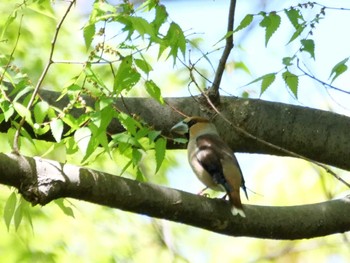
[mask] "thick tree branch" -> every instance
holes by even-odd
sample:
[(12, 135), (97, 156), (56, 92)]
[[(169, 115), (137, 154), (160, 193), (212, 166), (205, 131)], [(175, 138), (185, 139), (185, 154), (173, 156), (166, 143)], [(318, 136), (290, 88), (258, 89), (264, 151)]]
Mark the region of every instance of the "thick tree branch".
[[(257, 137), (271, 143), (319, 162), (345, 169), (350, 171), (350, 164), (348, 160), (350, 155), (350, 140), (348, 140), (348, 132), (350, 128), (350, 118), (340, 114), (304, 107), (252, 99), (241, 99), (233, 97), (221, 97), (221, 103), (218, 108), (230, 122)], [(162, 130), (164, 135), (169, 135), (170, 128), (182, 117), (170, 107), (161, 105), (152, 99), (146, 98), (124, 98), (124, 102), (116, 100), (116, 106), (122, 110), (136, 114), (158, 130)], [(217, 116), (214, 120), (223, 138), (236, 152), (241, 152), (286, 155), (255, 140), (249, 139), (233, 130), (224, 120)], [(182, 98), (166, 98), (167, 103), (189, 115), (203, 115), (199, 103), (190, 97)], [(57, 102), (58, 93), (47, 91), (41, 91), (40, 96), (50, 104), (62, 109), (67, 105), (68, 101), (63, 99)], [(114, 134), (123, 131), (123, 127), (115, 120), (109, 127), (109, 133)], [(54, 141), (50, 132), (43, 136), (32, 136), (42, 140)], [(7, 132), (10, 124), (2, 122), (0, 126), (0, 132)], [(168, 149), (183, 147), (185, 145), (173, 145), (169, 140)], [(87, 105), (93, 106), (95, 101), (86, 97)], [(75, 115), (79, 116), (82, 112), (75, 111)]]
[(350, 230), (350, 197), (322, 203), (301, 206), (279, 207), (271, 207), (248, 205), (244, 206), (248, 218), (235, 217), (231, 215), (228, 202), (221, 199), (212, 199), (148, 183), (143, 183), (84, 168), (38, 158), (32, 158), (20, 156), (13, 154), (0, 154), (0, 183), (16, 187), (23, 196), (33, 204), (39, 204), (44, 205), (57, 198), (68, 197), (123, 210), (169, 220), (190, 225), (226, 235), (278, 239), (295, 239), (310, 238), (348, 231)]

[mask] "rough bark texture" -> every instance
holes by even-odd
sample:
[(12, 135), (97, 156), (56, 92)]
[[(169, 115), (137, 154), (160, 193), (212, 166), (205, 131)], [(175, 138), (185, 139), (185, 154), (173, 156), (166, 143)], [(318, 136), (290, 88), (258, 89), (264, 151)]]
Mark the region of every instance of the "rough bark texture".
[[(347, 170), (350, 170), (350, 140), (348, 140), (348, 131), (350, 131), (350, 118), (340, 114), (299, 106), (253, 99), (242, 99), (234, 97), (221, 97), (220, 111), (230, 122), (257, 137), (271, 143), (316, 161)], [(171, 127), (183, 117), (167, 105), (163, 106), (152, 99), (144, 98), (124, 98), (124, 102), (116, 99), (116, 106), (124, 111), (139, 115), (145, 121), (168, 136)], [(248, 138), (237, 131), (218, 115), (214, 120), (223, 139), (237, 152), (285, 155), (285, 153), (276, 150), (255, 140)], [(209, 112), (208, 107), (201, 106), (195, 98), (190, 97), (165, 99), (168, 104), (190, 116), (199, 115), (206, 115), (213, 116), (213, 111)], [(58, 93), (47, 91), (41, 91), (41, 96), (50, 104), (63, 109), (69, 102), (63, 99), (57, 102)], [(123, 131), (123, 127), (114, 120), (109, 127), (109, 133), (114, 134)], [(54, 141), (50, 132), (43, 136), (39, 136), (38, 139)], [(0, 126), (0, 132), (6, 132), (10, 125), (3, 122)], [(174, 145), (170, 140), (167, 147), (171, 149), (185, 147), (178, 144)], [(89, 98), (85, 98), (88, 105), (93, 105), (94, 101)], [(75, 111), (74, 115), (79, 115), (80, 111)]]
[(282, 207), (273, 207), (246, 205), (244, 207), (247, 218), (235, 217), (231, 215), (229, 203), (221, 199), (212, 199), (152, 184), (139, 182), (67, 164), (60, 163), (39, 158), (32, 158), (9, 154), (10, 155), (0, 154), (0, 183), (10, 185), (18, 188), (25, 198), (34, 204), (44, 205), (56, 198), (65, 197), (70, 197), (102, 205), (186, 224), (231, 236), (243, 236), (274, 239), (294, 239), (309, 238), (350, 231), (350, 197), (322, 203), (298, 206)]

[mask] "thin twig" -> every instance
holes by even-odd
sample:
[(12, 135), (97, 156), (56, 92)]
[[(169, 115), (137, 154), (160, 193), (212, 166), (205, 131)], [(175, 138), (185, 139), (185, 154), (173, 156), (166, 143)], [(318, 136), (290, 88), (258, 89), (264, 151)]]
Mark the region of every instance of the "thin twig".
[[(51, 47), (49, 56), (48, 61), (39, 79), (31, 97), (28, 103), (27, 108), (28, 110), (32, 107), (36, 97), (43, 82), (51, 65), (53, 64), (53, 55), (58, 35), (62, 25), (73, 5), (75, 4), (76, 0), (72, 0), (69, 5), (66, 11), (59, 22), (56, 27), (55, 33), (51, 42)], [(13, 148), (13, 152), (18, 153), (19, 149), (19, 140), (20, 132), (25, 122), (25, 116), (23, 116), (16, 131), (14, 138)]]
[(299, 64), (299, 58), (297, 61), (297, 68), (305, 75), (318, 82), (324, 86), (346, 94), (350, 94), (350, 91), (347, 91), (336, 87), (321, 80), (316, 77), (310, 73), (309, 73), (302, 68), (301, 67)]
[[(22, 26), (23, 14), (20, 19), (19, 28), (17, 36), (14, 47), (10, 55), (7, 63), (1, 76), (0, 77), (0, 83), (2, 83), (4, 79), (6, 72), (7, 71), (9, 67), (15, 51), (17, 48), (19, 40), (21, 34), (21, 30)], [(9, 97), (7, 96), (6, 92), (2, 89), (1, 88), (1, 92), (4, 97), (7, 101), (11, 101)]]
[[(226, 39), (226, 44), (218, 65), (213, 83), (212, 88), (211, 86), (212, 93), (216, 95), (217, 96), (219, 96), (219, 91), (220, 85), (227, 60), (234, 45), (233, 42), (233, 36), (231, 33)], [(227, 33), (233, 31), (234, 24), (234, 20), (236, 5), (236, 0), (231, 0), (229, 9), (228, 22)]]

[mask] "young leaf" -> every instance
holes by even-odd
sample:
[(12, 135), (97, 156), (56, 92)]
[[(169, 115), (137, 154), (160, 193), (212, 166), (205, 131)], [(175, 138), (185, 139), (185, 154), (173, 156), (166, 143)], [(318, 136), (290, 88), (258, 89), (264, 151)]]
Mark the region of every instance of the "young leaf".
[(64, 199), (58, 199), (54, 201), (60, 208), (63, 212), (65, 215), (70, 216), (74, 218), (74, 213), (72, 208), (68, 206), (67, 207), (64, 203)]
[(158, 139), (157, 140), (155, 143), (155, 148), (156, 166), (156, 173), (158, 172), (165, 157), (166, 147), (166, 143), (167, 141), (163, 138), (162, 137)]
[(7, 200), (4, 209), (4, 217), (5, 223), (7, 227), (8, 232), (9, 230), (10, 224), (11, 222), (15, 211), (17, 200), (15, 192), (12, 192), (8, 199)]
[(293, 41), (303, 32), (306, 27), (305, 24), (301, 24), (296, 30), (289, 41), (288, 42), (287, 44), (291, 43)]
[(151, 66), (146, 60), (142, 59), (135, 59), (135, 63), (137, 67), (141, 69), (144, 73), (148, 74), (149, 72), (153, 70)]
[(270, 74), (266, 74), (252, 81), (245, 85), (246, 86), (247, 86), (256, 82), (261, 81), (259, 80), (264, 80), (266, 78), (270, 78), (272, 74), (273, 75), (275, 75), (278, 73), (268, 73)]
[(21, 104), (17, 102), (13, 102), (14, 110), (15, 108), (16, 112), (22, 117), (25, 118), (26, 122), (32, 126), (33, 126), (33, 123), (31, 117), (31, 113), (26, 107)]
[(59, 119), (55, 119), (50, 122), (51, 132), (53, 136), (56, 141), (56, 142), (60, 142), (61, 140), (64, 124), (63, 126), (63, 121)]
[(88, 50), (90, 47), (93, 39), (95, 35), (95, 24), (91, 24), (86, 25), (83, 30), (83, 34), (85, 43), (86, 50)]
[(300, 11), (300, 10), (292, 8), (290, 9), (286, 9), (284, 10), (289, 20), (295, 29), (298, 29), (299, 25), (300, 27), (299, 20), (300, 20), (304, 22), (305, 21)]
[(331, 83), (338, 77), (345, 72), (348, 68), (349, 67), (345, 64), (348, 62), (349, 58), (349, 57), (344, 59), (335, 65), (332, 69), (331, 73), (329, 77), (330, 78), (334, 75), (331, 81)]
[(301, 42), (302, 46), (301, 50), (309, 53), (314, 60), (315, 60), (315, 44), (313, 40), (311, 39), (302, 39)]
[(174, 60), (174, 65), (177, 57), (178, 51), (179, 49), (182, 53), (184, 57), (185, 56), (186, 46), (186, 40), (183, 32), (179, 25), (174, 22), (172, 22), (168, 30), (167, 34), (164, 38), (164, 40), (166, 44), (160, 46), (158, 57), (158, 59), (166, 48), (170, 47), (170, 51), (168, 57), (172, 56)]
[(38, 123), (42, 123), (44, 120), (47, 114), (49, 108), (49, 104), (48, 103), (44, 101), (41, 101), (37, 103), (34, 108), (34, 118), (37, 124)]
[(295, 75), (287, 70), (282, 75), (283, 79), (290, 90), (294, 95), (297, 99), (298, 83), (298, 76)]
[(272, 73), (264, 75), (262, 81), (261, 85), (261, 89), (260, 96), (265, 92), (270, 85), (274, 82), (276, 75), (276, 73)]
[(119, 66), (118, 70), (114, 79), (114, 91), (119, 93), (124, 90), (129, 90), (140, 80), (141, 76), (133, 66), (133, 61), (131, 56), (126, 56), (123, 60)]
[(261, 21), (259, 25), (262, 27), (264, 27), (266, 32), (265, 33), (265, 45), (266, 47), (271, 37), (276, 31), (280, 25), (281, 21), (281, 19), (280, 17), (277, 13), (273, 12), (272, 12), (268, 15), (264, 15), (264, 17), (262, 21)]
[(164, 5), (158, 5), (154, 8), (156, 9), (156, 13), (155, 18), (151, 23), (151, 24), (154, 28), (157, 33), (159, 31), (159, 29), (164, 22), (166, 22), (168, 15), (167, 13)]
[(161, 95), (161, 93), (160, 88), (151, 80), (149, 80), (145, 82), (146, 91), (148, 92), (150, 96), (161, 104), (164, 104), (164, 101)]
[(14, 223), (16, 231), (17, 231), (22, 220), (23, 216), (24, 205), (23, 205), (25, 201), (23, 198), (21, 198), (19, 204), (16, 209), (15, 213), (14, 214)]
[(91, 137), (91, 133), (90, 129), (86, 127), (82, 127), (77, 130), (76, 131), (74, 135), (74, 139), (78, 146), (78, 147), (83, 154), (84, 156), (87, 152), (87, 151)]
[(233, 31), (234, 33), (239, 31), (249, 26), (253, 20), (253, 15), (249, 14), (247, 14), (240, 23), (238, 27)]

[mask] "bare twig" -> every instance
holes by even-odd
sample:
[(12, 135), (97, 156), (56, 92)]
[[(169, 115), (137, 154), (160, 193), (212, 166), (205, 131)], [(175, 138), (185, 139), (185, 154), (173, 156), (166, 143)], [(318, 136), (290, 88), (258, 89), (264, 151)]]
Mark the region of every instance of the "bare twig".
[[(51, 65), (53, 64), (53, 55), (57, 39), (59, 33), (63, 23), (71, 9), (74, 4), (75, 4), (76, 0), (71, 0), (69, 5), (66, 11), (57, 25), (56, 28), (53, 38), (51, 42), (51, 47), (49, 57), (46, 65), (40, 77), (29, 101), (27, 107), (28, 110), (32, 107), (36, 97), (43, 82)], [(25, 122), (25, 117), (22, 117), (22, 118), (16, 131), (14, 138), (13, 148), (13, 152), (18, 153), (19, 149), (19, 140), (20, 132)]]
[[(10, 55), (7, 63), (1, 76), (0, 77), (0, 82), (1, 84), (7, 71), (9, 67), (15, 51), (17, 48), (17, 47), (21, 33), (21, 29), (22, 25), (23, 16), (22, 14), (20, 21), (19, 28), (15, 44), (13, 49)], [(1, 91), (1, 92), (5, 99), (9, 101), (12, 101), (8, 97), (6, 93), (2, 88)]]
[[(233, 42), (233, 36), (231, 33), (226, 39), (226, 44), (218, 65), (213, 83), (210, 91), (209, 92), (215, 96), (218, 101), (219, 99), (219, 91), (220, 85), (227, 60), (234, 45)], [(234, 18), (236, 6), (236, 0), (231, 0), (229, 9), (228, 22), (227, 33), (233, 31), (234, 22)]]

